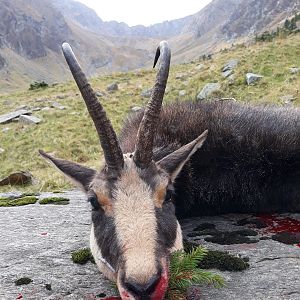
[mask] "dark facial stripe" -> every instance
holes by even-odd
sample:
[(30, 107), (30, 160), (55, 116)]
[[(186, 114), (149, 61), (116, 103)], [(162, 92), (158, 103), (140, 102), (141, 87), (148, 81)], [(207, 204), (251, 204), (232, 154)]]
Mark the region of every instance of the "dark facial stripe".
[(104, 212), (100, 210), (92, 211), (92, 220), (94, 227), (95, 238), (100, 249), (102, 253), (103, 258), (116, 270), (120, 261), (121, 252), (118, 244), (115, 226), (113, 218), (106, 216)]

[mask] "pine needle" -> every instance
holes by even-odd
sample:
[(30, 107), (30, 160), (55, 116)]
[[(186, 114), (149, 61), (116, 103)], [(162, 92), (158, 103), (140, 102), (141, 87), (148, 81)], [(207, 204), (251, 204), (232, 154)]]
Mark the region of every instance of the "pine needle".
[(169, 287), (167, 293), (166, 299), (170, 299), (174, 300), (185, 299), (186, 292), (191, 286), (195, 285), (204, 284), (208, 284), (218, 288), (224, 286), (224, 282), (223, 278), (219, 275), (211, 272), (199, 269), (198, 265), (200, 261), (204, 258), (208, 251), (208, 250), (202, 247), (196, 247), (187, 253), (180, 251), (175, 252), (171, 255), (170, 266), (170, 272)]

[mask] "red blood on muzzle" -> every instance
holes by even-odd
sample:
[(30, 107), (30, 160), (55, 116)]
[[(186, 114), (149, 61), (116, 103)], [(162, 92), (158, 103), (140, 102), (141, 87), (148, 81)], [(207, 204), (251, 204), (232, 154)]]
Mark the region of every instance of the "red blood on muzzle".
[(168, 287), (168, 283), (169, 279), (167, 268), (165, 268), (163, 273), (158, 283), (154, 292), (151, 297), (151, 300), (161, 300), (163, 299), (165, 294)]

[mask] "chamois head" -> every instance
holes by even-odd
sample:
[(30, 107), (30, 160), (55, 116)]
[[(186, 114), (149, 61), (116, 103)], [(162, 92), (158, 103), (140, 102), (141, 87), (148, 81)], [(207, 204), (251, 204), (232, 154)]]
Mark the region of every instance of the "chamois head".
[(172, 251), (182, 249), (182, 239), (180, 226), (176, 218), (174, 205), (172, 201), (173, 183), (177, 176), (188, 159), (202, 145), (208, 132), (205, 132), (195, 140), (173, 152), (157, 162), (153, 162), (153, 142), (169, 71), (170, 59), (171, 54), (167, 43), (163, 40), (158, 47), (155, 58), (154, 66), (161, 55), (161, 61), (150, 101), (147, 106), (138, 131), (136, 147), (134, 153), (122, 153), (117, 137), (105, 112), (88, 82), (77, 61), (70, 46), (66, 43), (61, 46), (65, 57), (95, 125), (104, 154), (105, 162), (99, 172), (69, 161), (55, 158), (40, 150), (40, 154), (49, 161), (86, 192), (88, 199), (92, 206), (92, 226), (90, 240), (91, 251), (99, 268), (109, 279), (116, 280), (122, 299), (163, 299), (168, 283), (168, 276), (169, 256)]

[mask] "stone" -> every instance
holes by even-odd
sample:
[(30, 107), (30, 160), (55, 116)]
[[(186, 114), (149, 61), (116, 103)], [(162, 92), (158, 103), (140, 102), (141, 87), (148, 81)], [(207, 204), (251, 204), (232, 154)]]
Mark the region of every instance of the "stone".
[(13, 104), (13, 101), (9, 100), (4, 100), (3, 103), (4, 105), (9, 106)]
[(21, 105), (17, 107), (17, 110), (23, 110), (21, 109), (29, 110), (29, 109), (27, 105)]
[(246, 80), (248, 85), (254, 84), (256, 82), (262, 79), (263, 77), (262, 75), (251, 73), (247, 73), (246, 76)]
[(232, 74), (228, 77), (228, 83), (229, 85), (233, 85), (235, 81), (235, 76), (236, 75)]
[(6, 132), (10, 130), (10, 127), (6, 127), (1, 130), (2, 132)]
[(179, 94), (180, 97), (184, 97), (186, 94), (186, 90), (181, 90), (180, 89)]
[(296, 98), (292, 95), (283, 95), (285, 96), (281, 96), (280, 99), (284, 104), (288, 104), (295, 100)]
[(54, 108), (61, 110), (65, 110), (66, 108), (66, 107), (57, 102), (52, 102), (51, 107)]
[(37, 98), (36, 97), (35, 102), (45, 102), (51, 100), (48, 98), (43, 97), (41, 98)]
[(40, 110), (42, 111), (49, 111), (50, 109), (50, 107), (45, 107)]
[(146, 98), (150, 98), (152, 93), (152, 88), (150, 89), (146, 89), (142, 91), (141, 96), (141, 97)]
[(296, 67), (293, 67), (289, 69), (291, 74), (295, 74), (300, 73), (300, 68)]
[(187, 76), (188, 78), (188, 74), (186, 73), (178, 73), (175, 75), (175, 79), (186, 79)]
[(228, 70), (233, 70), (238, 65), (239, 61), (238, 59), (233, 59), (229, 60), (224, 66), (223, 65), (222, 72), (230, 71)]
[(221, 73), (222, 77), (226, 78), (230, 76), (231, 74), (232, 76), (233, 70), (226, 70), (228, 71), (224, 71)]
[[(110, 283), (99, 271), (96, 265), (90, 262), (84, 265), (75, 264), (71, 258), (72, 252), (82, 248), (89, 247), (90, 217), (90, 206), (85, 201), (85, 195), (77, 190), (59, 195), (71, 199), (70, 204), (62, 207), (35, 204), (18, 207), (0, 207), (0, 235), (1, 239), (0, 248), (1, 257), (0, 262), (0, 299), (16, 299), (18, 292), (22, 293), (23, 299), (62, 299), (66, 300), (81, 299), (88, 299), (87, 295), (97, 295), (101, 293), (108, 295), (116, 295)], [(19, 278), (27, 276), (34, 281), (21, 289), (16, 287), (14, 281)], [(39, 198), (52, 197), (58, 195), (51, 193), (42, 193)], [(45, 284), (51, 284), (51, 292), (45, 288)], [(57, 216), (64, 214), (63, 218)]]
[[(208, 286), (201, 286), (201, 299), (211, 300), (216, 299), (245, 299), (249, 300), (264, 299), (286, 299), (290, 300), (299, 298), (299, 287), (300, 285), (299, 270), (300, 253), (297, 245), (290, 245), (269, 239), (260, 240), (256, 243), (246, 244), (241, 244), (221, 245), (205, 241), (205, 236), (201, 237), (187, 239), (196, 244), (206, 247), (210, 250), (225, 251), (237, 257), (248, 257), (250, 267), (241, 272), (217, 271), (225, 280), (226, 286), (219, 289), (215, 289)], [(242, 228), (236, 225), (240, 220), (252, 220), (254, 215), (242, 214), (230, 214), (232, 215), (201, 217), (186, 219), (181, 221), (184, 236), (192, 232), (195, 227), (202, 223), (214, 224), (219, 231), (235, 231)], [(257, 231), (258, 236), (268, 237), (269, 234), (266, 228), (253, 228), (252, 224), (247, 222), (243, 222), (243, 228)], [(300, 222), (300, 213), (296, 214), (285, 214), (278, 217), (291, 218), (296, 219)]]
[(64, 95), (59, 95), (55, 97), (58, 99), (64, 99), (68, 96)]
[(0, 148), (0, 154), (4, 153), (6, 151), (2, 148)]
[(200, 70), (204, 68), (204, 64), (198, 64), (195, 68), (196, 70)]
[(111, 84), (107, 86), (106, 90), (110, 92), (115, 91), (119, 90), (118, 89), (118, 84), (114, 82), (114, 83)]
[[(1, 257), (0, 262), (0, 299), (15, 299), (20, 291), (23, 295), (23, 299), (95, 299), (95, 296), (88, 298), (88, 295), (110, 296), (115, 295), (110, 282), (100, 273), (95, 264), (88, 262), (84, 265), (74, 264), (71, 259), (72, 252), (89, 246), (89, 240), (91, 221), (90, 206), (84, 200), (86, 196), (83, 192), (72, 190), (58, 195), (70, 199), (70, 204), (62, 207), (35, 204), (19, 207), (0, 207), (0, 235), (1, 239), (0, 248)], [(268, 299), (284, 299), (289, 300), (298, 299), (300, 282), (299, 273), (299, 263), (300, 257), (299, 248), (294, 245), (286, 245), (271, 239), (252, 244), (243, 244), (221, 245), (204, 241), (204, 237), (199, 241), (194, 242), (204, 246), (211, 250), (225, 251), (236, 257), (249, 257), (249, 267), (241, 272), (219, 271), (212, 270), (221, 275), (225, 280), (226, 286), (218, 289), (211, 286), (200, 285), (200, 289), (194, 288), (188, 292), (188, 297), (196, 297), (200, 294), (200, 299), (212, 300), (231, 299), (247, 300)], [(229, 215), (192, 218), (181, 221), (184, 236), (202, 223), (214, 224), (218, 230), (238, 230), (242, 227), (235, 225), (239, 220), (253, 218), (252, 215), (231, 214)], [(14, 281), (23, 276), (30, 277), (33, 281), (20, 290), (16, 289)], [(48, 193), (41, 193), (40, 198), (53, 197), (58, 194)], [(285, 214), (284, 217), (290, 217), (300, 219), (300, 214)], [(51, 284), (51, 293), (45, 288), (45, 284)], [(8, 196), (13, 193), (0, 194), (0, 197)], [(255, 229), (261, 235), (264, 230)], [(245, 229), (252, 226), (245, 225)]]
[(35, 107), (30, 110), (32, 111), (40, 111), (42, 109), (39, 107)]
[(95, 93), (97, 97), (101, 97), (100, 98), (105, 96), (105, 93), (98, 91)]
[(133, 106), (131, 110), (134, 112), (140, 111), (142, 108), (138, 106), (134, 106), (134, 108)]
[(5, 124), (10, 122), (14, 119), (20, 116), (21, 115), (27, 115), (31, 114), (31, 112), (27, 110), (23, 109), (15, 111), (14, 111), (0, 116), (0, 124)]
[(34, 124), (39, 124), (41, 121), (41, 119), (37, 117), (33, 116), (21, 115), (19, 118), (19, 122), (23, 124), (29, 124), (27, 125)]
[(31, 173), (24, 171), (20, 171), (22, 172), (17, 172), (13, 173), (6, 177), (1, 180), (0, 181), (0, 186), (9, 185), (22, 185), (30, 183), (32, 183), (33, 177)]
[(219, 90), (221, 86), (220, 85), (219, 83), (207, 83), (203, 88), (199, 94), (197, 96), (197, 100), (202, 100), (206, 99), (213, 93)]

